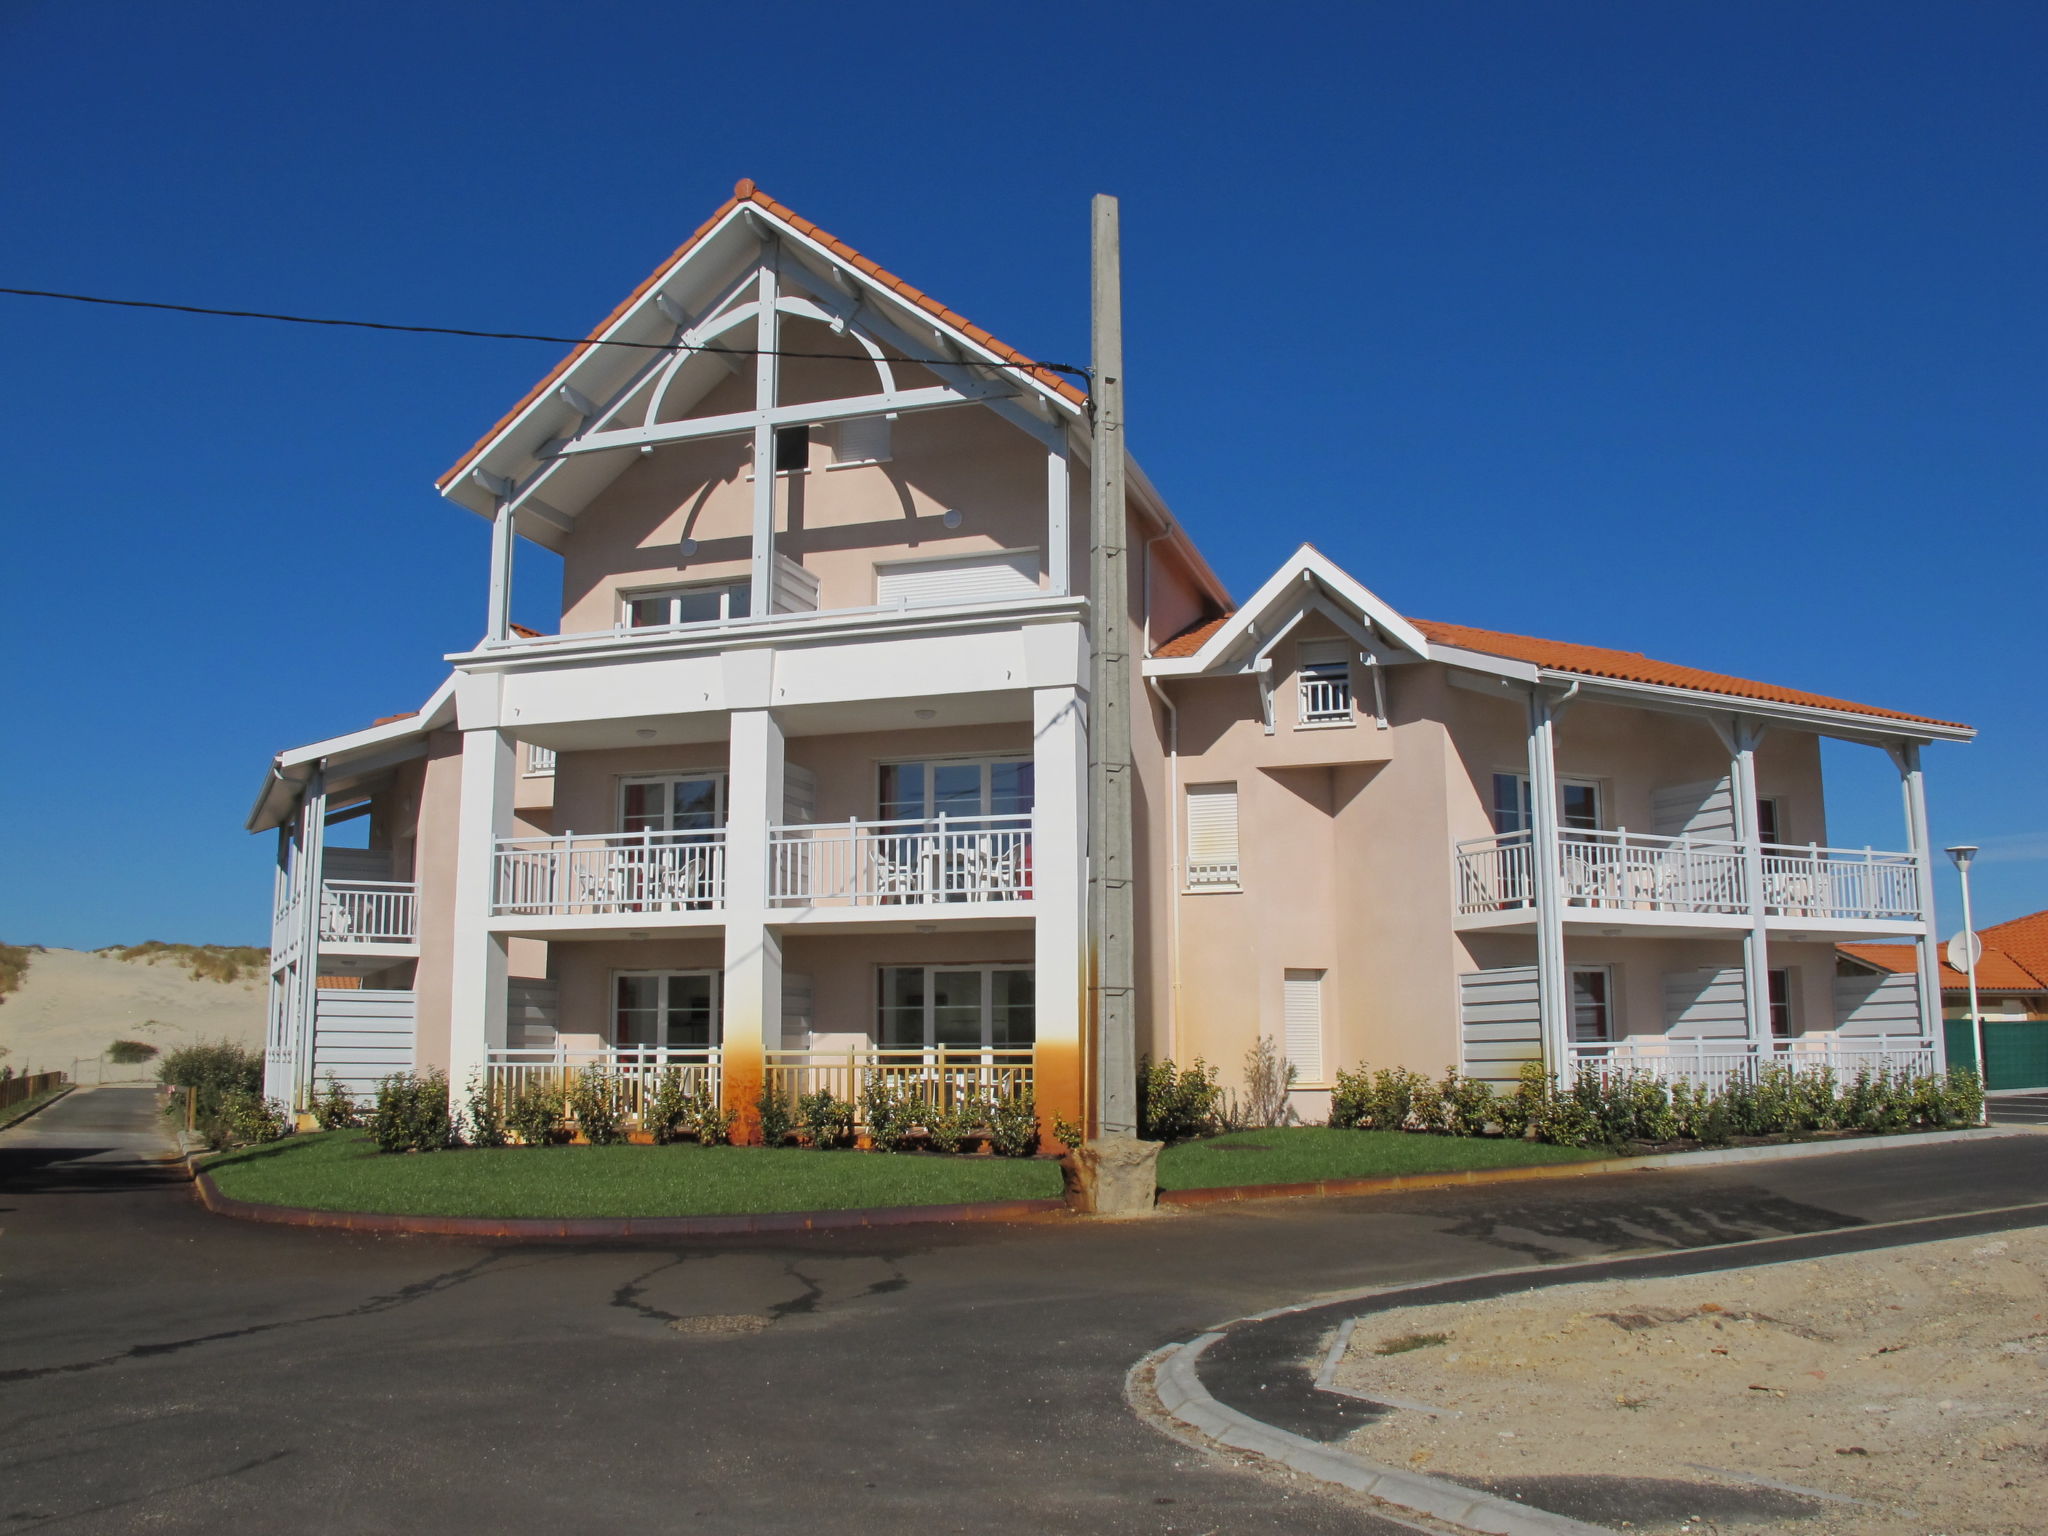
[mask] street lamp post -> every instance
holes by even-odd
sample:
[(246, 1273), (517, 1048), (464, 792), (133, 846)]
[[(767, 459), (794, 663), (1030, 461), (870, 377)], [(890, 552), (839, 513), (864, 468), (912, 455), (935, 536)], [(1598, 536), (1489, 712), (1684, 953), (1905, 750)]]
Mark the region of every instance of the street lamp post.
[[(1976, 845), (1955, 845), (1945, 849), (1958, 871), (1961, 889), (1963, 927), (1960, 942), (1966, 978), (1968, 1003), (1977, 1073), (1981, 1090), (1988, 1090), (1988, 1071), (1977, 981), (1977, 967), (1980, 945), (1974, 930), (1969, 875), (1971, 864), (1979, 850)], [(1988, 1124), (1988, 1100), (1979, 1122)]]

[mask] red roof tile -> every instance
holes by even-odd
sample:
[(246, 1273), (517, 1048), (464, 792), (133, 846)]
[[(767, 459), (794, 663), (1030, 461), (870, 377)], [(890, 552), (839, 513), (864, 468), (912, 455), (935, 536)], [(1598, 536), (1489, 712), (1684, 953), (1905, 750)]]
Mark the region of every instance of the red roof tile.
[(370, 724), (372, 729), (407, 719), (416, 718), (419, 713), (418, 709), (377, 718)]
[(2048, 910), (1980, 929), (1980, 934), (1988, 950), (1994, 947), (2010, 957), (2048, 985)]
[(1227, 623), (1231, 615), (1226, 614), (1215, 618), (1199, 621), (1156, 647), (1153, 653), (1158, 658), (1182, 658), (1195, 655), (1214, 633)]
[(435, 483), (445, 489), (479, 457), (492, 440), (547, 391), (593, 342), (640, 302), (659, 277), (683, 257), (735, 208), (750, 202), (780, 218), (909, 303), (961, 331), (1007, 363), (1024, 370), (1077, 405), (1086, 403), (1086, 392), (1000, 340), (980, 326), (890, 272), (759, 189), (750, 178), (737, 182), (732, 196), (595, 327), (583, 343), (578, 344)]
[[(2005, 951), (1994, 948), (1988, 941), (1978, 967), (1979, 990), (2033, 992), (2048, 991), (2048, 982)], [(1894, 973), (1912, 973), (1918, 966), (1912, 945), (1844, 943), (1837, 948), (1854, 958)], [(1969, 978), (1942, 959), (1939, 967), (1944, 991), (1966, 990)]]
[(1654, 660), (1639, 653), (1536, 638), (1418, 619), (1410, 621), (1432, 642), (1525, 662), (1548, 669), (1616, 680), (1666, 686), (1727, 696), (1831, 710), (1922, 724), (1953, 726), (1957, 723), (1839, 699), (1720, 673)]

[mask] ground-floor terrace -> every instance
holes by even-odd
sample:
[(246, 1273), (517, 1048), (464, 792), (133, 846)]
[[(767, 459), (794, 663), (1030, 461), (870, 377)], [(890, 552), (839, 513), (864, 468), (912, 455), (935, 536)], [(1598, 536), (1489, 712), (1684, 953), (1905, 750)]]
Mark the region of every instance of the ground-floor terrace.
[(1637, 1070), (1717, 1087), (1771, 1065), (1832, 1069), (1846, 1078), (1863, 1071), (1927, 1075), (1944, 1069), (1945, 1052), (1934, 1018), (1922, 1007), (1917, 974), (1874, 975), (1844, 963), (1833, 942), (1783, 942), (1770, 945), (1755, 987), (1743, 939), (1568, 935), (1564, 939), (1565, 1041), (1546, 1045), (1536, 940), (1491, 934), (1465, 936), (1469, 966), (1457, 977), (1461, 1067), (1467, 1074), (1510, 1085), (1525, 1062), (1546, 1061), (1566, 1080), (1583, 1071)]

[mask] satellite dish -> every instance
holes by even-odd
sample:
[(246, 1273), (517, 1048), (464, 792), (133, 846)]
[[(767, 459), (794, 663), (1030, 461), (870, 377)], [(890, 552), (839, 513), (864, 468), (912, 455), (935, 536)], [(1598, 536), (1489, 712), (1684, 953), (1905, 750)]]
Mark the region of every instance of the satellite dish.
[(1981, 961), (1984, 947), (1980, 935), (1967, 931), (1960, 931), (1950, 938), (1946, 947), (1947, 961), (1951, 968), (1959, 972), (1971, 972)]

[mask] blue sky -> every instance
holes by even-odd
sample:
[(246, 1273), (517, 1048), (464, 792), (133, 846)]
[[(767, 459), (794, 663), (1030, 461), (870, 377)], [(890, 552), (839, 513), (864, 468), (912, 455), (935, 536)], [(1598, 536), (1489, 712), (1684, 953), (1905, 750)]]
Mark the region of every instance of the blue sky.
[[(1132, 446), (1234, 590), (1242, 595), (1307, 538), (1409, 613), (1622, 647), (1979, 725), (1979, 743), (1930, 751), (1936, 838), (1981, 842), (1980, 922), (2048, 906), (2040, 599), (2048, 213), (2040, 5), (1707, 4), (1100, 5), (1080, 14), (1022, 7), (431, 4), (95, 6), (19, 0), (0, 6), (0, 284), (463, 326), (581, 333), (746, 177), (1037, 356), (1085, 361), (1087, 198), (1100, 189), (1123, 198)], [(485, 524), (438, 501), (430, 480), (555, 360), (549, 345), (385, 336), (0, 300), (0, 389), (12, 438), (0, 590), (9, 720), (1, 767), (0, 936), (15, 942), (260, 941), (268, 850), (240, 828), (270, 753), (416, 705), (484, 622)], [(1899, 845), (1896, 780), (1874, 751), (1831, 753), (1834, 840)], [(547, 593), (529, 579), (523, 616), (548, 625)]]

